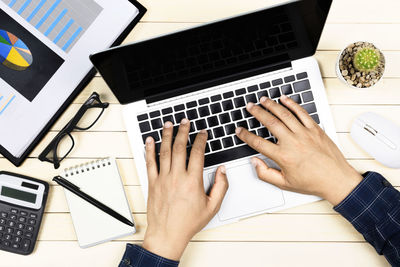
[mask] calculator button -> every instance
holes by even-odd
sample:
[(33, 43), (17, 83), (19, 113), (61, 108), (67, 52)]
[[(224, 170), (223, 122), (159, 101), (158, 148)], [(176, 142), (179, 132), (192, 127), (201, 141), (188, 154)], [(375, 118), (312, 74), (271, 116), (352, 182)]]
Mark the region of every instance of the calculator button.
[(28, 212), (23, 211), (22, 212), (21, 210), (20, 215), (25, 216), (29, 215), (26, 213)]
[(37, 218), (37, 214), (30, 214), (29, 217), (33, 219), (36, 219)]
[(16, 243), (20, 243), (22, 239), (20, 238), (22, 237), (17, 237), (19, 236), (15, 237), (14, 238), (14, 242)]
[(8, 217), (8, 213), (4, 212), (1, 212), (0, 215), (1, 218), (7, 218)]
[(36, 224), (36, 220), (32, 219), (31, 218), (28, 222), (30, 224), (34, 224), (32, 225)]
[(18, 210), (14, 209), (11, 209), (11, 213), (14, 214), (18, 214)]
[(32, 226), (27, 226), (27, 230), (29, 231), (33, 231), (34, 229), (34, 227)]
[(25, 236), (29, 238), (32, 238), (33, 234), (31, 233), (26, 233)]
[(8, 224), (7, 225), (11, 227), (13, 227), (17, 224), (13, 221), (8, 221)]
[(17, 225), (18, 229), (24, 229), (25, 227), (25, 225), (20, 223)]
[(5, 227), (0, 225), (0, 231), (4, 231), (5, 229)]
[(13, 214), (10, 216), (11, 221), (12, 220), (17, 220), (17, 216)]
[(6, 232), (9, 234), (13, 234), (14, 230), (15, 229), (9, 228), (7, 228)]
[(17, 230), (16, 233), (17, 236), (22, 236), (23, 235), (23, 231), (19, 230)]
[(13, 237), (9, 234), (6, 234), (4, 237), (4, 239), (9, 240), (13, 239), (11, 238)]
[[(3, 233), (0, 232), (0, 238), (4, 237), (3, 236)], [(1, 241), (1, 240), (0, 239), (0, 241)]]
[(20, 247), (19, 244), (12, 244), (12, 246), (14, 249), (18, 249)]
[(6, 220), (2, 218), (0, 220), (0, 224), (6, 224)]
[(10, 246), (10, 242), (8, 241), (4, 241), (3, 244), (5, 246)]
[(26, 222), (26, 218), (24, 217), (19, 217), (18, 221), (21, 223), (25, 223)]
[(27, 239), (24, 239), (23, 242), (22, 247), (24, 251), (25, 249), (25, 251), (29, 249), (30, 243), (31, 241)]

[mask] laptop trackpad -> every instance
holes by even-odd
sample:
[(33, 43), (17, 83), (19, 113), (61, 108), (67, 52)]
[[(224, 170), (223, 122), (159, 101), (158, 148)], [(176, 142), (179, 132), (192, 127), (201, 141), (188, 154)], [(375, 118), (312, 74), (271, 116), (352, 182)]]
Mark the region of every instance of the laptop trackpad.
[[(278, 188), (270, 184), (264, 182), (258, 179), (254, 167), (250, 164), (246, 164), (238, 166), (227, 169), (227, 175), (229, 183), (229, 188), (218, 214), (220, 220), (222, 221), (250, 215), (261, 212), (268, 209), (284, 205), (283, 191)], [(212, 185), (214, 181), (214, 173), (210, 173), (209, 178)]]

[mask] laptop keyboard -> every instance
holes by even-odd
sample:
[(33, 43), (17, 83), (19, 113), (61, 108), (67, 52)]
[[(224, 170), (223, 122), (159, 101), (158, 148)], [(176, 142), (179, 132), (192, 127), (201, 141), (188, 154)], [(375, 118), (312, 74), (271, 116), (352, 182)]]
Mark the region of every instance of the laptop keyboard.
[(303, 72), (296, 75), (291, 75), (280, 79), (276, 79), (247, 87), (205, 97), (198, 100), (144, 113), (137, 116), (144, 144), (148, 136), (153, 137), (156, 143), (157, 158), (158, 158), (161, 145), (162, 129), (165, 122), (169, 121), (174, 124), (174, 137), (177, 134), (180, 121), (184, 118), (188, 118), (191, 122), (188, 144), (187, 149), (189, 153), (197, 134), (200, 130), (205, 129), (208, 131), (208, 139), (206, 147), (205, 162), (205, 167), (221, 164), (233, 160), (254, 155), (259, 153), (240, 140), (235, 134), (236, 127), (242, 127), (247, 129), (251, 132), (272, 142), (277, 142), (276, 138), (246, 110), (246, 104), (250, 102), (257, 104), (262, 96), (268, 97), (279, 103), (279, 97), (283, 94), (287, 95), (304, 108), (311, 116), (318, 125), (320, 123), (313, 95), (307, 73)]

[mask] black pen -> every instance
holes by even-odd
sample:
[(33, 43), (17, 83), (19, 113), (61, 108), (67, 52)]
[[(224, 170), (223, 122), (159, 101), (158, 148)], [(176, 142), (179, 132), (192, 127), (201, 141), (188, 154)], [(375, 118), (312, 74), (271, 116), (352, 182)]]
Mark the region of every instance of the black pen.
[(134, 227), (134, 224), (129, 220), (113, 210), (95, 199), (85, 193), (81, 191), (79, 187), (73, 184), (67, 180), (60, 176), (56, 176), (52, 180), (64, 188), (78, 196), (101, 210), (106, 213), (120, 221), (130, 226)]

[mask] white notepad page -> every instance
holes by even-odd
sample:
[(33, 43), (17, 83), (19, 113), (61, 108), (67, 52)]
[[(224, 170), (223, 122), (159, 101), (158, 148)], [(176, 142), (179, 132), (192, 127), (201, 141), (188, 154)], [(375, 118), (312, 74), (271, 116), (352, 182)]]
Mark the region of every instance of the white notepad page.
[[(104, 159), (91, 162), (64, 170), (61, 176), (81, 188), (79, 189), (133, 222), (132, 214), (130, 210), (118, 169), (117, 165), (114, 159)], [(67, 190), (64, 190), (69, 207), (72, 219), (80, 248), (85, 248), (135, 233), (135, 228), (127, 225), (114, 218), (76, 195)]]

